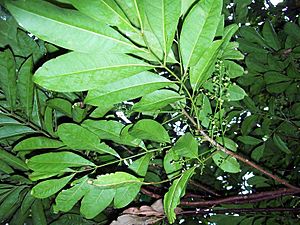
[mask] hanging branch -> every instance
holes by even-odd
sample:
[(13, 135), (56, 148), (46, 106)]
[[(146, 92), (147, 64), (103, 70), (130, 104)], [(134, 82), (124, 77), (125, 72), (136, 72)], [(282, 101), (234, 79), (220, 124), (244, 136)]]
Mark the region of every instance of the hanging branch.
[(206, 133), (202, 128), (198, 126), (195, 120), (183, 109), (182, 108), (182, 112), (188, 119), (197, 129), (197, 130), (203, 137), (206, 141), (207, 141), (218, 150), (222, 151), (227, 154), (243, 162), (249, 166), (256, 169), (257, 170), (276, 181), (277, 182), (282, 184), (289, 188), (297, 190), (300, 190), (300, 188), (288, 183), (288, 182), (269, 172), (263, 168), (253, 162), (248, 159), (244, 158), (244, 157), (233, 152), (227, 149), (221, 145), (219, 144), (208, 135)]

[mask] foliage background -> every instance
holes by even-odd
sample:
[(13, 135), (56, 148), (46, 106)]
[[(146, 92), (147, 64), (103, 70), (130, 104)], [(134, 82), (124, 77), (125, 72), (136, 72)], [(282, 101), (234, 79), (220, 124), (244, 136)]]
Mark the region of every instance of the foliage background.
[[(187, 97), (196, 90), (181, 78), (181, 91), (171, 87), (167, 90), (176, 90), (177, 94), (166, 92), (150, 98), (150, 107), (137, 105), (140, 95), (109, 104), (113, 99), (111, 95), (98, 103), (85, 104), (87, 93), (81, 84), (68, 83), (60, 80), (51, 87), (47, 87), (48, 80), (36, 79), (37, 85), (33, 83), (32, 76), (45, 62), (67, 53), (66, 49), (37, 38), (21, 28), (10, 14), (5, 4), (1, 2), (0, 39), (1, 54), (0, 59), (1, 78), (0, 107), (0, 179), (0, 215), (1, 223), (22, 224), (109, 224), (112, 218), (116, 219), (132, 200), (131, 206), (151, 205), (155, 199), (182, 199), (180, 207), (183, 211), (177, 213), (177, 223), (184, 224), (212, 223), (221, 224), (296, 224), (299, 216), (299, 188), (299, 123), (300, 102), (299, 97), (299, 65), (300, 49), (299, 6), (297, 1), (285, 1), (274, 7), (269, 1), (224, 1), (223, 10), (225, 25), (238, 24), (240, 28), (232, 38), (232, 46), (239, 49), (244, 57), (236, 51), (227, 52), (233, 61), (217, 59), (214, 72), (193, 98), (195, 104)], [(82, 209), (83, 201), (70, 208), (61, 194), (61, 204), (56, 193), (66, 186), (65, 190), (78, 187), (78, 182), (71, 185), (71, 178), (84, 184), (87, 174), (91, 180), (108, 173), (112, 173), (108, 181), (123, 179), (138, 184), (124, 187), (109, 183), (111, 189), (123, 192), (127, 188), (128, 202), (110, 204), (112, 199), (107, 199), (108, 204), (101, 208), (95, 207), (95, 196), (99, 196), (99, 190), (89, 191), (85, 198), (86, 209)], [(200, 123), (208, 137), (259, 166), (254, 168), (217, 150), (218, 146), (208, 142), (197, 127)], [(180, 66), (171, 63), (162, 68), (156, 68), (155, 72), (173, 81), (172, 73), (181, 75)], [(158, 224), (167, 224), (168, 220), (152, 213), (148, 216), (142, 215), (133, 218), (141, 223), (158, 220)], [(182, 188), (187, 186), (185, 192), (178, 193), (170, 181), (178, 178)], [(163, 94), (172, 100), (157, 108), (156, 98)], [(177, 206), (176, 202), (164, 211), (172, 222), (172, 211)], [(70, 8), (66, 1), (50, 1), (64, 8)], [(75, 92), (49, 91), (55, 88), (63, 90), (67, 87), (74, 88)], [(135, 71), (128, 70), (123, 73), (142, 71), (150, 66), (145, 64)], [(245, 200), (235, 199), (242, 194), (253, 194)], [(181, 1), (187, 10), (194, 1)], [(66, 158), (65, 165), (50, 165)], [(141, 186), (137, 177), (143, 178), (146, 185)], [(129, 121), (134, 123), (135, 129), (128, 126), (123, 130)], [(206, 212), (207, 208), (214, 210), (216, 214)], [(198, 166), (192, 177), (193, 165)], [(168, 144), (169, 138), (177, 145)], [(82, 42), (78, 48), (86, 49)], [(179, 49), (172, 48), (176, 56)], [(163, 84), (148, 92), (162, 88)], [(103, 180), (99, 179), (98, 185), (103, 185)], [(137, 139), (146, 140), (142, 145)], [(139, 127), (137, 121), (145, 121)], [(216, 35), (215, 40), (219, 40), (221, 35)], [(106, 141), (100, 144), (99, 137)], [(131, 98), (135, 100), (120, 103)], [(145, 137), (144, 131), (151, 131)], [(145, 147), (151, 152), (145, 154)], [(157, 81), (164, 84), (166, 79)], [(258, 167), (270, 174), (259, 171)], [(162, 52), (156, 50), (159, 57)], [(93, 56), (86, 59), (92, 61)], [(61, 67), (69, 67), (62, 63)], [(160, 123), (154, 125), (153, 120)], [(235, 84), (244, 89), (236, 88)]]

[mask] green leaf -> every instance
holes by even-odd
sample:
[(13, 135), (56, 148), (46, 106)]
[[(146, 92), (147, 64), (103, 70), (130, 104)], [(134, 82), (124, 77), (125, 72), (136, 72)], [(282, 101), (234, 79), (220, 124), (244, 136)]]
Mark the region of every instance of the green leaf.
[(11, 215), (12, 215), (19, 206), (23, 198), (22, 193), (21, 195), (22, 190), (23, 192), (24, 186), (19, 186), (15, 188), (14, 188), (5, 199), (0, 206), (0, 223), (2, 224), (6, 224), (2, 222), (6, 221)]
[(55, 98), (53, 99), (49, 99), (47, 102), (47, 106), (48, 106), (58, 111), (71, 118), (72, 118), (72, 104), (68, 100), (60, 98)]
[(222, 169), (223, 171), (231, 173), (239, 173), (240, 171), (240, 166), (237, 160), (234, 158), (230, 156), (223, 152), (219, 151), (218, 152), (214, 154), (212, 158), (216, 165)]
[(45, 137), (32, 137), (25, 139), (18, 143), (13, 149), (13, 151), (26, 151), (31, 150), (50, 149), (56, 149), (65, 146), (63, 143), (57, 140), (52, 139)]
[(1, 126), (6, 125), (21, 125), (19, 124), (21, 123), (16, 120), (10, 117), (0, 113), (0, 124)]
[(97, 187), (93, 187), (91, 186), (89, 191), (83, 198), (81, 202), (80, 212), (85, 218), (90, 219), (94, 218), (96, 216), (106, 208), (109, 206), (113, 199), (115, 195), (115, 190), (113, 189), (104, 189)]
[(266, 43), (272, 48), (277, 51), (281, 49), (281, 45), (277, 35), (272, 24), (269, 20), (266, 20), (263, 27), (262, 33)]
[(300, 40), (300, 28), (296, 23), (288, 22), (284, 25), (284, 30), (294, 41), (299, 42)]
[(98, 88), (99, 89), (89, 91), (88, 95), (85, 100), (86, 103), (97, 106), (105, 105), (109, 105), (122, 102), (123, 101), (129, 100), (137, 98), (161, 88), (162, 88), (171, 84), (171, 81), (165, 78), (150, 72), (144, 72), (119, 81), (108, 84)]
[(230, 150), (236, 152), (237, 150), (238, 145), (232, 140), (226, 137), (217, 137), (216, 140), (217, 142), (225, 147)]
[(19, 158), (8, 152), (4, 150), (0, 149), (0, 159), (7, 163), (9, 165), (16, 169), (23, 171), (27, 171), (28, 169), (27, 165)]
[(32, 217), (32, 221), (34, 225), (46, 225), (48, 224), (47, 221), (42, 200), (38, 199), (36, 199), (32, 205), (31, 210)]
[(117, 28), (126, 33), (129, 37), (130, 35), (131, 37), (130, 32), (136, 32), (136, 30), (131, 24), (122, 10), (119, 6), (115, 1), (107, 0), (97, 1), (99, 0), (92, 0), (88, 2), (84, 0), (70, 0), (73, 6), (74, 6), (80, 11), (90, 17), (100, 22), (106, 23), (107, 25), (119, 27)]
[(154, 154), (149, 153), (144, 156), (134, 161), (128, 168), (134, 172), (138, 175), (142, 177), (146, 177), (145, 176), (147, 172), (150, 161), (153, 155)]
[(141, 186), (141, 184), (136, 184), (136, 183), (134, 184), (127, 184), (126, 186), (117, 188), (116, 191), (114, 199), (114, 207), (117, 208), (122, 208), (126, 206), (134, 200), (134, 199), (138, 194), (140, 190)]
[(9, 10), (20, 24), (27, 30), (43, 40), (48, 41), (61, 47), (82, 52), (106, 52), (111, 51), (120, 52), (124, 52), (136, 47), (119, 34), (115, 30), (103, 23), (96, 21), (89, 17), (82, 14), (78, 11), (60, 8), (45, 1), (33, 0), (15, 1), (7, 1), (6, 4)]
[(177, 155), (173, 149), (172, 149), (168, 151), (164, 157), (164, 161), (163, 162), (164, 168), (167, 174), (168, 178), (171, 178), (175, 176), (179, 175), (182, 169), (182, 165), (180, 161), (180, 157)]
[(33, 76), (32, 72), (33, 66), (33, 61), (32, 57), (29, 57), (24, 63), (20, 69), (18, 75), (17, 89), (18, 91), (18, 98), (23, 111), (24, 111), (28, 118), (30, 118), (32, 113), (34, 94), (34, 84), (32, 80), (32, 76)]
[(238, 140), (245, 144), (252, 145), (256, 145), (262, 142), (262, 140), (255, 138), (251, 136), (240, 136), (239, 135)]
[(288, 81), (287, 82), (292, 80), (291, 78), (287, 76), (282, 74), (283, 73), (273, 71), (269, 71), (264, 74), (264, 80), (266, 84), (272, 84), (277, 83), (284, 82)]
[(257, 161), (258, 161), (263, 157), (265, 146), (265, 144), (263, 144), (259, 146), (254, 149), (251, 154), (251, 158), (252, 158)]
[(38, 155), (33, 157), (28, 160), (27, 164), (30, 169), (34, 171), (53, 172), (58, 172), (61, 170), (71, 167), (93, 166), (95, 166), (95, 164), (76, 154), (69, 152), (57, 152), (55, 153), (49, 153)]
[(132, 175), (124, 172), (114, 172), (116, 173), (112, 173), (98, 176), (96, 180), (94, 180), (92, 184), (102, 189), (115, 189), (117, 188), (126, 186), (130, 184), (140, 184), (142, 183), (139, 179)]
[(176, 92), (169, 90), (158, 90), (153, 92), (142, 97), (142, 99), (132, 107), (132, 110), (136, 112), (154, 111), (162, 108), (170, 104), (180, 100), (184, 97), (182, 96), (181, 96)]
[(287, 154), (291, 154), (292, 153), (290, 149), (289, 149), (287, 145), (278, 135), (274, 134), (273, 136), (273, 140), (276, 146), (282, 151)]
[(244, 38), (248, 41), (254, 43), (256, 43), (263, 47), (267, 47), (265, 43), (265, 41), (263, 37), (255, 30), (255, 28), (248, 26), (244, 26), (239, 29), (239, 32), (243, 38)]
[(66, 212), (70, 211), (79, 200), (88, 192), (91, 187), (88, 183), (88, 177), (86, 176), (82, 178), (73, 182), (72, 185), (75, 185), (71, 188), (66, 190), (62, 190), (57, 196), (55, 200), (56, 203), (54, 207), (55, 211), (61, 211)]
[(219, 50), (220, 45), (221, 47), (222, 41), (216, 41), (212, 43), (212, 44), (206, 51), (199, 60), (197, 64), (195, 66), (191, 67), (190, 74), (190, 83), (194, 91), (201, 87), (207, 80), (211, 75), (214, 69), (215, 64)]
[(6, 100), (11, 109), (15, 109), (16, 105), (17, 95), (16, 74), (16, 69), (15, 60), (13, 54), (10, 50), (11, 49), (7, 49), (2, 52), (0, 52), (0, 86), (5, 94)]
[(198, 2), (191, 10), (185, 19), (183, 23), (180, 39), (180, 49), (182, 57), (184, 68), (195, 65), (203, 54), (205, 53), (211, 44), (215, 36), (216, 32), (219, 22), (219, 17), (220, 17), (223, 4), (222, 5), (222, 0), (209, 0)]
[(44, 181), (39, 183), (32, 188), (31, 193), (34, 197), (39, 198), (45, 198), (49, 197), (53, 195), (59, 191), (65, 186), (67, 185), (69, 181), (73, 178), (74, 174), (58, 179), (53, 179)]
[(186, 133), (186, 134), (178, 139), (173, 148), (172, 148), (176, 155), (189, 158), (198, 158), (198, 143), (191, 133)]
[(1, 160), (0, 161), (0, 171), (4, 172), (2, 173), (10, 174), (14, 172), (14, 170), (5, 162)]
[(85, 128), (76, 124), (70, 123), (62, 123), (58, 128), (57, 133), (62, 142), (71, 148), (75, 150), (77, 149), (82, 150), (88, 150), (103, 153), (103, 152), (119, 157), (118, 153), (114, 150), (112, 148), (108, 148), (102, 143), (100, 143), (100, 140), (97, 135)]
[(243, 75), (244, 74), (244, 70), (243, 67), (236, 63), (232, 61), (225, 60), (224, 63), (226, 70), (227, 68), (229, 78), (231, 78), (231, 79), (239, 77)]
[(258, 115), (254, 115), (256, 114), (252, 115), (251, 115), (245, 118), (246, 119), (242, 122), (242, 126), (241, 129), (242, 135), (248, 135), (256, 124), (257, 124), (258, 120)]
[(195, 1), (196, 0), (181, 0), (181, 14), (184, 15), (189, 9)]
[(232, 84), (234, 85), (230, 85), (228, 88), (227, 96), (229, 101), (237, 101), (241, 100), (246, 96), (247, 96), (246, 92), (240, 87), (238, 85)]
[(168, 143), (170, 142), (170, 138), (167, 132), (163, 126), (159, 123), (154, 120), (148, 119), (143, 119), (139, 121), (129, 130), (129, 133), (133, 136), (141, 139), (150, 140), (163, 143), (167, 142)]
[(194, 173), (195, 167), (193, 167), (183, 173), (182, 174), (179, 179), (174, 180), (172, 185), (169, 189), (169, 191), (165, 194), (164, 199), (164, 210), (167, 216), (169, 222), (172, 224), (174, 223), (176, 218), (175, 209), (180, 202), (180, 198), (184, 196), (186, 187), (189, 180), (192, 176)]
[(116, 121), (110, 120), (103, 120), (99, 121), (91, 120), (85, 120), (82, 124), (83, 127), (89, 130), (95, 134), (101, 139), (107, 140), (111, 140), (117, 143), (133, 146), (138, 146), (138, 145), (135, 138), (128, 135), (124, 136), (125, 135), (121, 135), (121, 132), (125, 126), (121, 123)]
[(140, 11), (142, 23), (143, 24), (142, 29), (148, 44), (158, 56), (161, 60), (163, 57), (165, 62), (168, 55), (172, 45), (181, 11), (181, 0), (141, 0), (137, 1)]
[[(88, 54), (75, 52), (72, 52), (51, 60), (47, 62), (40, 68), (36, 72), (34, 76), (34, 81), (38, 84), (48, 89), (56, 91), (65, 92), (83, 91), (97, 88), (102, 86), (131, 76), (152, 68), (153, 66), (127, 55), (114, 53), (110, 52), (105, 54), (101, 53), (93, 53)], [(63, 82), (61, 82), (63, 78)], [(72, 85), (68, 84), (72, 83)]]
[(0, 127), (0, 140), (3, 139), (9, 138), (21, 135), (23, 135), (31, 133), (35, 133), (36, 132), (29, 127), (22, 125), (8, 125)]

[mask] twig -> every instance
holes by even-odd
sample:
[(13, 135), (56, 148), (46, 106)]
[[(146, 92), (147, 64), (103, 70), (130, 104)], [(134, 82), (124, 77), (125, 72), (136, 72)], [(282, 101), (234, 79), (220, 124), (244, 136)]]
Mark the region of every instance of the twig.
[(206, 187), (203, 185), (192, 180), (190, 180), (190, 184), (191, 184), (200, 189), (206, 192), (216, 196), (220, 196), (219, 194), (212, 190), (207, 187)]
[(280, 183), (284, 185), (289, 188), (293, 189), (300, 190), (300, 188), (288, 183), (288, 182), (269, 172), (253, 162), (247, 159), (242, 156), (235, 153), (227, 149), (221, 145), (219, 144), (208, 135), (206, 133), (202, 128), (197, 126), (197, 124), (193, 118), (183, 109), (182, 108), (182, 112), (188, 119), (193, 125), (194, 126), (196, 127), (198, 132), (202, 135), (205, 140), (207, 141), (218, 150), (222, 151), (227, 154), (243, 162), (253, 168), (254, 168), (267, 176)]
[(228, 203), (241, 204), (252, 202), (256, 202), (264, 200), (268, 200), (276, 198), (282, 196), (290, 195), (300, 193), (300, 190), (283, 188), (275, 191), (269, 191), (245, 195), (230, 196), (225, 198), (221, 198), (213, 200), (207, 200), (191, 202), (189, 201), (182, 201), (181, 204), (183, 206), (192, 206), (197, 207), (210, 206)]
[(151, 197), (155, 199), (160, 199), (161, 197), (161, 195), (154, 193), (142, 187), (141, 190), (142, 193)]
[(187, 215), (185, 216), (192, 215), (194, 216), (198, 214), (204, 215), (202, 214), (208, 214), (213, 213), (218, 214), (237, 213), (261, 213), (280, 212), (281, 212), (300, 213), (300, 208), (240, 208), (238, 209), (214, 209), (216, 210), (208, 209), (198, 209), (186, 211), (179, 212), (177, 215)]

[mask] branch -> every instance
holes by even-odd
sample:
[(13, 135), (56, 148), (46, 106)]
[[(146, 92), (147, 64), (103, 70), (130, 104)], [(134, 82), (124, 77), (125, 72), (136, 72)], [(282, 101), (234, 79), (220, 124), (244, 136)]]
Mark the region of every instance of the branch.
[(177, 215), (194, 215), (192, 216), (199, 214), (203, 215), (204, 214), (216, 213), (217, 214), (238, 213), (261, 213), (280, 212), (287, 212), (296, 213), (300, 212), (300, 208), (241, 208), (237, 209), (218, 209), (214, 210), (210, 209), (198, 209), (186, 211), (179, 212)]
[(206, 187), (203, 185), (192, 180), (190, 180), (190, 184), (206, 192), (216, 196), (221, 196), (213, 190), (212, 190), (207, 187)]
[(196, 202), (182, 201), (181, 204), (183, 206), (192, 206), (197, 207), (210, 206), (228, 203), (243, 204), (245, 203), (256, 202), (264, 200), (268, 200), (276, 198), (282, 196), (290, 195), (300, 193), (300, 189), (289, 189), (284, 188), (274, 191), (269, 191), (252, 194), (246, 195), (241, 195), (233, 196), (212, 200), (194, 201)]
[(155, 199), (160, 199), (161, 197), (161, 195), (154, 193), (142, 187), (141, 190), (142, 193)]
[(293, 189), (300, 190), (300, 188), (288, 183), (288, 182), (269, 172), (253, 162), (250, 161), (242, 156), (239, 155), (227, 149), (221, 145), (219, 144), (208, 135), (206, 133), (203, 129), (197, 126), (197, 124), (193, 118), (183, 109), (182, 108), (182, 113), (188, 118), (193, 125), (194, 126), (196, 127), (198, 132), (203, 136), (203, 138), (216, 148), (218, 150), (222, 151), (227, 154), (243, 162), (253, 168), (254, 168), (267, 176), (271, 178), (277, 182), (282, 184), (289, 188)]

